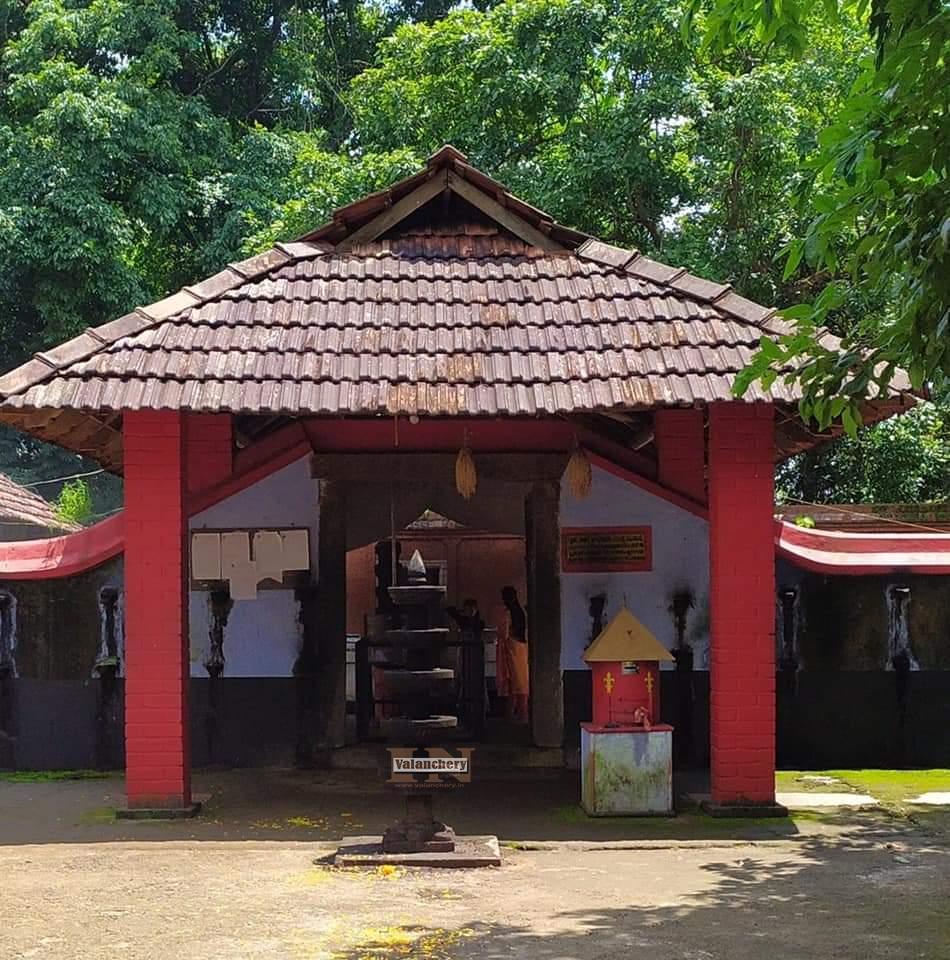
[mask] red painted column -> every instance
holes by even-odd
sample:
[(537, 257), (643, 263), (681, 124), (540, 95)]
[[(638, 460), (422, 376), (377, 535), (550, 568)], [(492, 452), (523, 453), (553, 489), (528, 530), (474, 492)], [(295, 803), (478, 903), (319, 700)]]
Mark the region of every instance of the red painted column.
[(122, 418), (125, 478), (125, 616), (126, 622), (125, 665), (126, 788), (129, 808), (180, 808), (191, 804), (191, 775), (188, 705), (189, 664), (186, 575), (185, 456), (184, 418), (179, 412), (126, 412)]
[(187, 473), (187, 489), (190, 493), (210, 488), (228, 479), (232, 472), (233, 441), (232, 434), (232, 418), (229, 413), (217, 414), (190, 413), (185, 415), (185, 432)]
[(657, 479), (661, 485), (701, 503), (706, 501), (704, 412), (700, 409), (686, 408), (657, 409), (654, 414), (654, 436), (657, 449), (658, 465)]
[(728, 402), (709, 406), (709, 471), (710, 600), (711, 766), (712, 799), (714, 804), (774, 802), (775, 748), (774, 543), (774, 416), (772, 404)]

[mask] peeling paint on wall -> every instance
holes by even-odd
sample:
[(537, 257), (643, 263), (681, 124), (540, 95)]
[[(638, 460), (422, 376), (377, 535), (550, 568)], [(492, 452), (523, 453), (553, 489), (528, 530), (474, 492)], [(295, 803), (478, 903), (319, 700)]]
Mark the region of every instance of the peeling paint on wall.
[(798, 586), (783, 586), (777, 592), (776, 655), (777, 669), (781, 671), (796, 671), (802, 668), (802, 664), (799, 647), (799, 640), (801, 625), (801, 594)]
[(224, 590), (215, 590), (208, 593), (209, 621), (208, 635), (209, 639), (209, 650), (203, 664), (209, 676), (214, 680), (223, 673), (225, 665), (224, 643), (225, 631), (234, 602), (228, 592)]
[(8, 591), (0, 591), (0, 769), (13, 766), (15, 762), (14, 744), (15, 721), (14, 714), (14, 682), (17, 674), (15, 654), (16, 644), (16, 597)]
[(688, 649), (690, 653), (690, 660), (692, 663), (692, 655), (691, 642), (687, 635), (687, 627), (690, 611), (696, 606), (692, 590), (688, 585), (680, 584), (673, 590), (669, 600), (668, 609), (673, 619), (675, 637), (674, 656), (677, 651), (684, 652)]

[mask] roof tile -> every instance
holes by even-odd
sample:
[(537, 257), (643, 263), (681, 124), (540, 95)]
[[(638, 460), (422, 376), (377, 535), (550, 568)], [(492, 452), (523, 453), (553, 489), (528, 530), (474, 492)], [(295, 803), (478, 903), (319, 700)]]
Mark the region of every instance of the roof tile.
[(716, 301), (716, 307), (736, 318), (753, 323), (760, 324), (775, 312), (733, 292), (729, 292)]
[[(3, 410), (54, 407), (116, 411), (145, 408), (295, 414), (429, 413), (435, 415), (554, 414), (729, 400), (736, 373), (748, 363), (762, 334), (781, 332), (781, 323), (772, 312), (716, 284), (637, 254), (547, 224), (536, 210), (494, 190), (512, 209), (577, 248), (549, 251), (532, 248), (480, 222), (428, 229), (380, 238), (346, 253), (334, 252), (324, 240), (339, 237), (343, 218), (358, 222), (408, 189), (409, 181), (353, 206), (311, 239), (280, 245), (153, 304), (88, 332), (0, 378)], [(766, 391), (755, 384), (748, 399), (798, 400), (798, 388), (779, 379)]]
[(183, 289), (150, 305), (138, 308), (138, 312), (153, 320), (161, 320), (185, 310), (195, 305), (199, 298), (195, 295)]
[(673, 267), (648, 258), (643, 256), (639, 256), (626, 265), (626, 270), (636, 276), (651, 280), (661, 284), (668, 284), (675, 278), (684, 272), (682, 268)]
[(683, 273), (682, 275), (673, 279), (669, 284), (674, 288), (700, 300), (713, 301), (727, 293), (730, 289), (730, 285), (716, 283), (689, 273)]
[(595, 260), (601, 263), (618, 268), (623, 268), (637, 256), (636, 252), (611, 245), (592, 238), (583, 243), (577, 250), (578, 255), (584, 257)]
[(276, 247), (262, 253), (242, 261), (230, 263), (229, 267), (248, 279), (267, 272), (272, 269), (285, 263), (292, 258), (288, 254)]

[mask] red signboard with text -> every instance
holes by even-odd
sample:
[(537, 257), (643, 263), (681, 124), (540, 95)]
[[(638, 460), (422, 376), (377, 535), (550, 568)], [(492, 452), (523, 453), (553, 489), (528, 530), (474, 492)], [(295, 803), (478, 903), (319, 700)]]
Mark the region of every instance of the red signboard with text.
[(566, 573), (601, 572), (640, 572), (652, 570), (652, 526), (629, 526), (625, 527), (573, 527), (561, 528), (561, 570)]

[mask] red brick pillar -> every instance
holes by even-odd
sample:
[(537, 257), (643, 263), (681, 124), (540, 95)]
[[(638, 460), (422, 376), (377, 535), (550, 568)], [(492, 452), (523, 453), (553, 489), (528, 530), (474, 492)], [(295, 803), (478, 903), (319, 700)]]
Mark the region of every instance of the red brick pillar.
[(671, 408), (654, 411), (654, 432), (658, 461), (658, 479), (661, 485), (699, 502), (706, 502), (704, 413), (701, 409), (685, 408)]
[(233, 443), (232, 434), (232, 419), (230, 414), (202, 414), (190, 413), (185, 415), (185, 430), (187, 473), (187, 489), (189, 493), (212, 487), (226, 480), (231, 476)]
[(709, 406), (709, 467), (708, 471), (710, 560), (711, 783), (713, 804), (774, 804), (775, 746), (774, 549), (774, 417), (772, 404), (728, 402)]
[(189, 660), (186, 575), (185, 452), (183, 416), (174, 412), (127, 412), (122, 419), (125, 479), (125, 668), (126, 786), (129, 808), (184, 808), (191, 804), (191, 783), (188, 702)]

